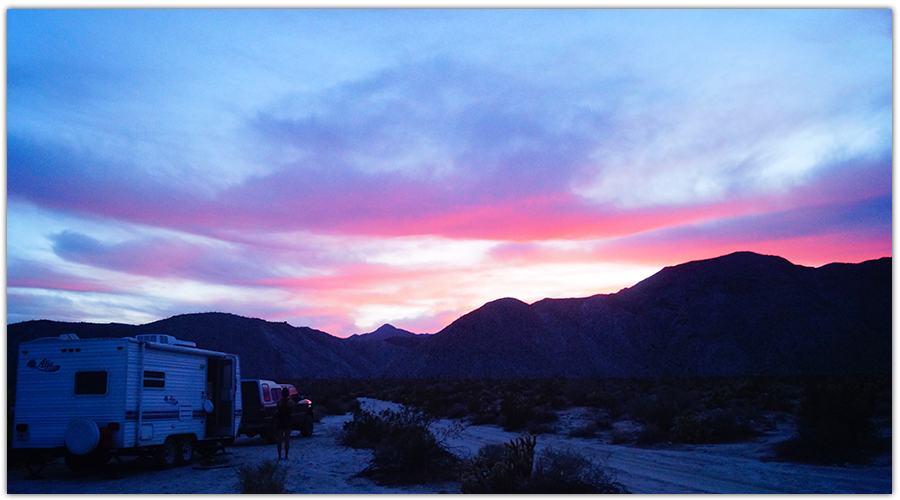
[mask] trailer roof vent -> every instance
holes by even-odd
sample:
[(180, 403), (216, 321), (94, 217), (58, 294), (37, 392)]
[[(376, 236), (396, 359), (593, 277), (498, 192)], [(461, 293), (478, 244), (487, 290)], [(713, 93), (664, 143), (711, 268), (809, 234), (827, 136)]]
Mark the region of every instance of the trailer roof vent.
[(196, 347), (195, 343), (191, 341), (181, 340), (169, 335), (153, 334), (147, 334), (143, 335), (137, 335), (136, 339), (143, 342), (165, 344), (179, 346)]

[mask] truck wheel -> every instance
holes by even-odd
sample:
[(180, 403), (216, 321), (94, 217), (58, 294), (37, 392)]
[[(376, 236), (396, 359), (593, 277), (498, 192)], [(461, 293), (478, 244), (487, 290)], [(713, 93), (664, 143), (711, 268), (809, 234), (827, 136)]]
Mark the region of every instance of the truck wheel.
[(313, 420), (312, 416), (307, 415), (303, 422), (300, 430), (302, 437), (311, 437), (313, 433)]
[(178, 463), (179, 451), (175, 438), (170, 436), (165, 441), (157, 450), (155, 454), (156, 462), (161, 469), (168, 469), (173, 467)]
[(268, 444), (275, 444), (277, 441), (274, 425), (262, 433), (261, 434), (264, 438)]
[(195, 447), (193, 438), (190, 436), (185, 436), (177, 439), (177, 446), (178, 450), (177, 461), (178, 465), (183, 465), (189, 462), (193, 456)]

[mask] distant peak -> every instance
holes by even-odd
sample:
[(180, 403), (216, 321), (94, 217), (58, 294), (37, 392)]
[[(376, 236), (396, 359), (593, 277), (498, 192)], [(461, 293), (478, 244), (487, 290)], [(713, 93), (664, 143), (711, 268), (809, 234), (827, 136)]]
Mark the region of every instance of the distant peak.
[(350, 338), (373, 340), (382, 340), (395, 337), (409, 337), (417, 335), (412, 332), (394, 327), (393, 325), (386, 323), (379, 327), (379, 328), (372, 332), (361, 334), (352, 335)]
[(518, 299), (510, 297), (504, 297), (506, 298), (497, 299), (493, 301), (488, 302), (482, 307), (510, 307), (527, 306), (528, 304)]

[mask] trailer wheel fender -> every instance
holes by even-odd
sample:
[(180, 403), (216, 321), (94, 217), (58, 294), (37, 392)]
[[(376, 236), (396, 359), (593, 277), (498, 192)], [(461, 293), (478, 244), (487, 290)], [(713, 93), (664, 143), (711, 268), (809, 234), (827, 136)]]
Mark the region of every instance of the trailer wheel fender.
[(85, 455), (93, 451), (98, 445), (100, 438), (100, 432), (96, 423), (90, 419), (84, 418), (79, 418), (71, 421), (65, 432), (65, 447), (72, 453), (76, 455)]

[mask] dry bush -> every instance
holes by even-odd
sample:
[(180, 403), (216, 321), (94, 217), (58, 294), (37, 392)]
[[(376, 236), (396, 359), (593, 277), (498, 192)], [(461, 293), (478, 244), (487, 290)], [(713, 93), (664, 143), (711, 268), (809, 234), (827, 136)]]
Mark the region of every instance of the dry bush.
[(509, 432), (516, 432), (524, 429), (533, 415), (533, 406), (523, 396), (516, 394), (508, 394), (502, 401), (500, 407), (501, 425), (503, 429)]
[(616, 481), (614, 476), (588, 458), (571, 451), (544, 450), (535, 461), (536, 438), (532, 436), (518, 438), (503, 445), (485, 445), (473, 459), (463, 463), (459, 479), (462, 493), (487, 494), (517, 494), (532, 493), (549, 494), (572, 493), (628, 493), (627, 487)]
[(591, 438), (596, 437), (599, 430), (595, 422), (589, 422), (583, 426), (573, 429), (568, 433), (568, 437), (581, 438)]
[(872, 420), (875, 406), (874, 399), (871, 394), (852, 384), (844, 384), (823, 382), (810, 385), (807, 389), (798, 413), (798, 432), (796, 437), (777, 444), (775, 448), (776, 456), (783, 459), (811, 463), (832, 464), (859, 463), (884, 450), (885, 445), (876, 438)]
[(339, 436), (339, 443), (345, 446), (356, 448), (367, 448), (371, 449), (385, 437), (387, 433), (387, 420), (393, 412), (386, 410), (378, 414), (360, 409), (354, 411), (352, 419), (344, 424), (342, 432)]
[(241, 466), (238, 470), (238, 483), (241, 493), (248, 494), (272, 494), (285, 493), (285, 485), (287, 474), (287, 470), (272, 460), (266, 460), (255, 466)]
[(629, 493), (628, 489), (622, 484), (617, 481), (615, 475), (586, 457), (571, 450), (562, 450), (546, 449), (541, 453), (536, 462), (525, 493), (548, 494), (596, 494)]
[(724, 410), (717, 409), (700, 412), (687, 412), (676, 417), (672, 433), (673, 440), (684, 443), (697, 444), (709, 444), (735, 442), (747, 439), (757, 434), (752, 423), (737, 410)]
[(647, 423), (649, 424), (644, 424), (638, 432), (636, 438), (636, 444), (645, 446), (654, 444), (668, 440), (667, 433), (661, 430), (657, 424), (653, 423)]
[(360, 476), (373, 478), (381, 484), (409, 484), (448, 480), (454, 477), (458, 459), (445, 449), (429, 429), (434, 419), (421, 412), (404, 407), (397, 411), (385, 410), (377, 414), (361, 410), (354, 413), (354, 418), (345, 424), (340, 440), (341, 444), (359, 448), (364, 447), (373, 449), (373, 456), (367, 468), (361, 472)]
[(631, 444), (635, 439), (633, 435), (629, 432), (622, 430), (614, 430), (611, 434), (611, 444), (617, 445), (622, 444)]
[(518, 438), (508, 443), (502, 445), (490, 444), (483, 447), (473, 459), (463, 462), (460, 472), (459, 480), (462, 493), (484, 494), (497, 493), (521, 493), (525, 489), (533, 467), (534, 453), (536, 438), (529, 436)]

